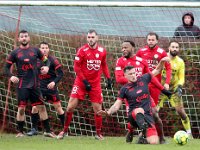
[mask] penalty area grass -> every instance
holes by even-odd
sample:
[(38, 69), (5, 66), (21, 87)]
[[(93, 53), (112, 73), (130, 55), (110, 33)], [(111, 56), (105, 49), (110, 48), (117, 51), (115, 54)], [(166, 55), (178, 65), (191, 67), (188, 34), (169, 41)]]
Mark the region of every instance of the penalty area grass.
[(132, 143), (130, 144), (125, 143), (125, 137), (107, 137), (102, 141), (95, 140), (94, 137), (86, 136), (70, 136), (66, 137), (62, 140), (52, 139), (53, 138), (44, 137), (43, 135), (39, 135), (31, 137), (26, 136), (18, 138), (15, 138), (16, 134), (0, 134), (0, 150), (142, 150), (189, 150), (198, 150), (200, 146), (200, 139), (195, 139), (189, 140), (189, 141), (186, 145), (182, 146), (175, 144), (172, 138), (167, 138), (167, 143), (169, 144), (155, 145), (148, 145), (135, 144), (137, 139), (135, 136), (134, 139)]

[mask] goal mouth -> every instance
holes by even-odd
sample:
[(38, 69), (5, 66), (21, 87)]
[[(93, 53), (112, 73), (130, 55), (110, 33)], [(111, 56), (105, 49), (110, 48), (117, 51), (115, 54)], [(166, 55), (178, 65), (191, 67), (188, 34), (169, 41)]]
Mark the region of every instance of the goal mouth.
[[(200, 2), (119, 2), (105, 2), (83, 1), (78, 2), (70, 1), (0, 1), (0, 56), (0, 72), (4, 72), (5, 59), (14, 48), (18, 46), (17, 41), (18, 31), (24, 29), (29, 31), (31, 39), (31, 45), (38, 47), (41, 41), (49, 42), (51, 54), (58, 58), (63, 67), (64, 77), (58, 85), (59, 94), (64, 110), (66, 109), (75, 77), (75, 73), (73, 67), (73, 62), (78, 48), (86, 43), (86, 32), (90, 29), (95, 29), (99, 35), (99, 43), (107, 49), (107, 61), (112, 79), (115, 79), (114, 73), (116, 60), (122, 56), (121, 49), (121, 45), (124, 40), (130, 39), (134, 41), (136, 45), (136, 51), (146, 44), (146, 34), (152, 31), (159, 35), (159, 46), (164, 48), (167, 52), (169, 41), (174, 38), (181, 43), (181, 51), (180, 56), (184, 59), (186, 66), (186, 77), (182, 97), (186, 112), (190, 118), (193, 136), (197, 138), (200, 134), (200, 122), (198, 117), (200, 90), (199, 83), (200, 73), (200, 53), (199, 49), (200, 39), (194, 36), (186, 37), (174, 37), (175, 28), (182, 24), (182, 15), (189, 10), (193, 12), (195, 19), (194, 25), (199, 25), (200, 21), (198, 17), (200, 14), (199, 10)], [(14, 132), (16, 127), (17, 102), (17, 98), (14, 84), (9, 85), (8, 78), (1, 74), (0, 77), (0, 123), (3, 129), (9, 132)], [(85, 101), (81, 102), (75, 111), (72, 121), (69, 128), (69, 134), (74, 135), (95, 135), (94, 115), (90, 100), (86, 96)], [(109, 118), (103, 119), (103, 124), (102, 131), (104, 135), (111, 136), (118, 136), (125, 135), (127, 120), (125, 104), (120, 110)], [(165, 101), (163, 109), (160, 112), (161, 119), (163, 120), (165, 135), (173, 136), (177, 127), (181, 129), (182, 125), (178, 116), (174, 112), (169, 102)], [(104, 98), (103, 106), (106, 110), (114, 103), (120, 86), (115, 83), (112, 89), (106, 89), (106, 79), (102, 78), (101, 84)], [(57, 134), (61, 129), (61, 125), (55, 110), (51, 104), (47, 104), (47, 107), (51, 125)], [(26, 108), (25, 130), (31, 129), (30, 105)], [(16, 73), (15, 65), (12, 73)]]

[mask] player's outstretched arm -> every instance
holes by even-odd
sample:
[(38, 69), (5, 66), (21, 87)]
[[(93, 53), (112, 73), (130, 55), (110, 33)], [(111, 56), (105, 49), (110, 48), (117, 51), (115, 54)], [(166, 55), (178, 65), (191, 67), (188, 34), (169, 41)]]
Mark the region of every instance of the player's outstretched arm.
[(118, 111), (120, 107), (122, 104), (122, 100), (118, 100), (118, 98), (113, 105), (112, 105), (108, 111), (104, 110), (101, 110), (96, 113), (99, 115), (105, 116), (103, 117), (109, 116)]
[(153, 76), (155, 76), (161, 73), (162, 70), (164, 66), (165, 62), (170, 62), (170, 58), (167, 56), (163, 58), (162, 58), (159, 63), (156, 67), (152, 72)]

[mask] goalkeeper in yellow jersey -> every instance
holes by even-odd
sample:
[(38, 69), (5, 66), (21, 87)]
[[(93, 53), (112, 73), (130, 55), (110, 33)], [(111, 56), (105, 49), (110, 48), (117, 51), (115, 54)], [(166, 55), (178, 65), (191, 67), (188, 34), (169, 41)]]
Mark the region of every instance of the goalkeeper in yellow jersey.
[[(182, 88), (184, 84), (185, 80), (185, 64), (183, 60), (178, 56), (180, 45), (177, 41), (171, 41), (169, 44), (169, 48), (168, 57), (170, 58), (170, 62), (172, 71), (172, 78), (170, 82), (170, 90), (174, 93), (169, 100), (170, 103), (172, 107), (174, 107), (176, 111), (181, 118), (182, 123), (184, 128), (189, 135), (190, 138), (192, 138), (190, 120), (186, 113), (184, 109), (182, 98)], [(160, 95), (160, 101), (158, 107), (163, 107), (163, 103), (169, 98), (164, 95)], [(165, 70), (163, 70), (163, 75), (162, 73), (163, 79), (165, 78)]]

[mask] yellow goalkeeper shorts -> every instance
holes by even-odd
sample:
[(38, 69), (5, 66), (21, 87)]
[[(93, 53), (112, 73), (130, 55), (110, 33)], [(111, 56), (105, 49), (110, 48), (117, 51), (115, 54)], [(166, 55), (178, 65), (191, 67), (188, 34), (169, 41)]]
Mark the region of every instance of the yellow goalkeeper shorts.
[(162, 108), (165, 101), (169, 101), (172, 108), (173, 107), (183, 106), (183, 102), (182, 98), (178, 96), (179, 95), (175, 93), (175, 94), (172, 95), (170, 99), (168, 99), (168, 97), (163, 94), (161, 94), (159, 98), (160, 100), (158, 105), (161, 109)]

